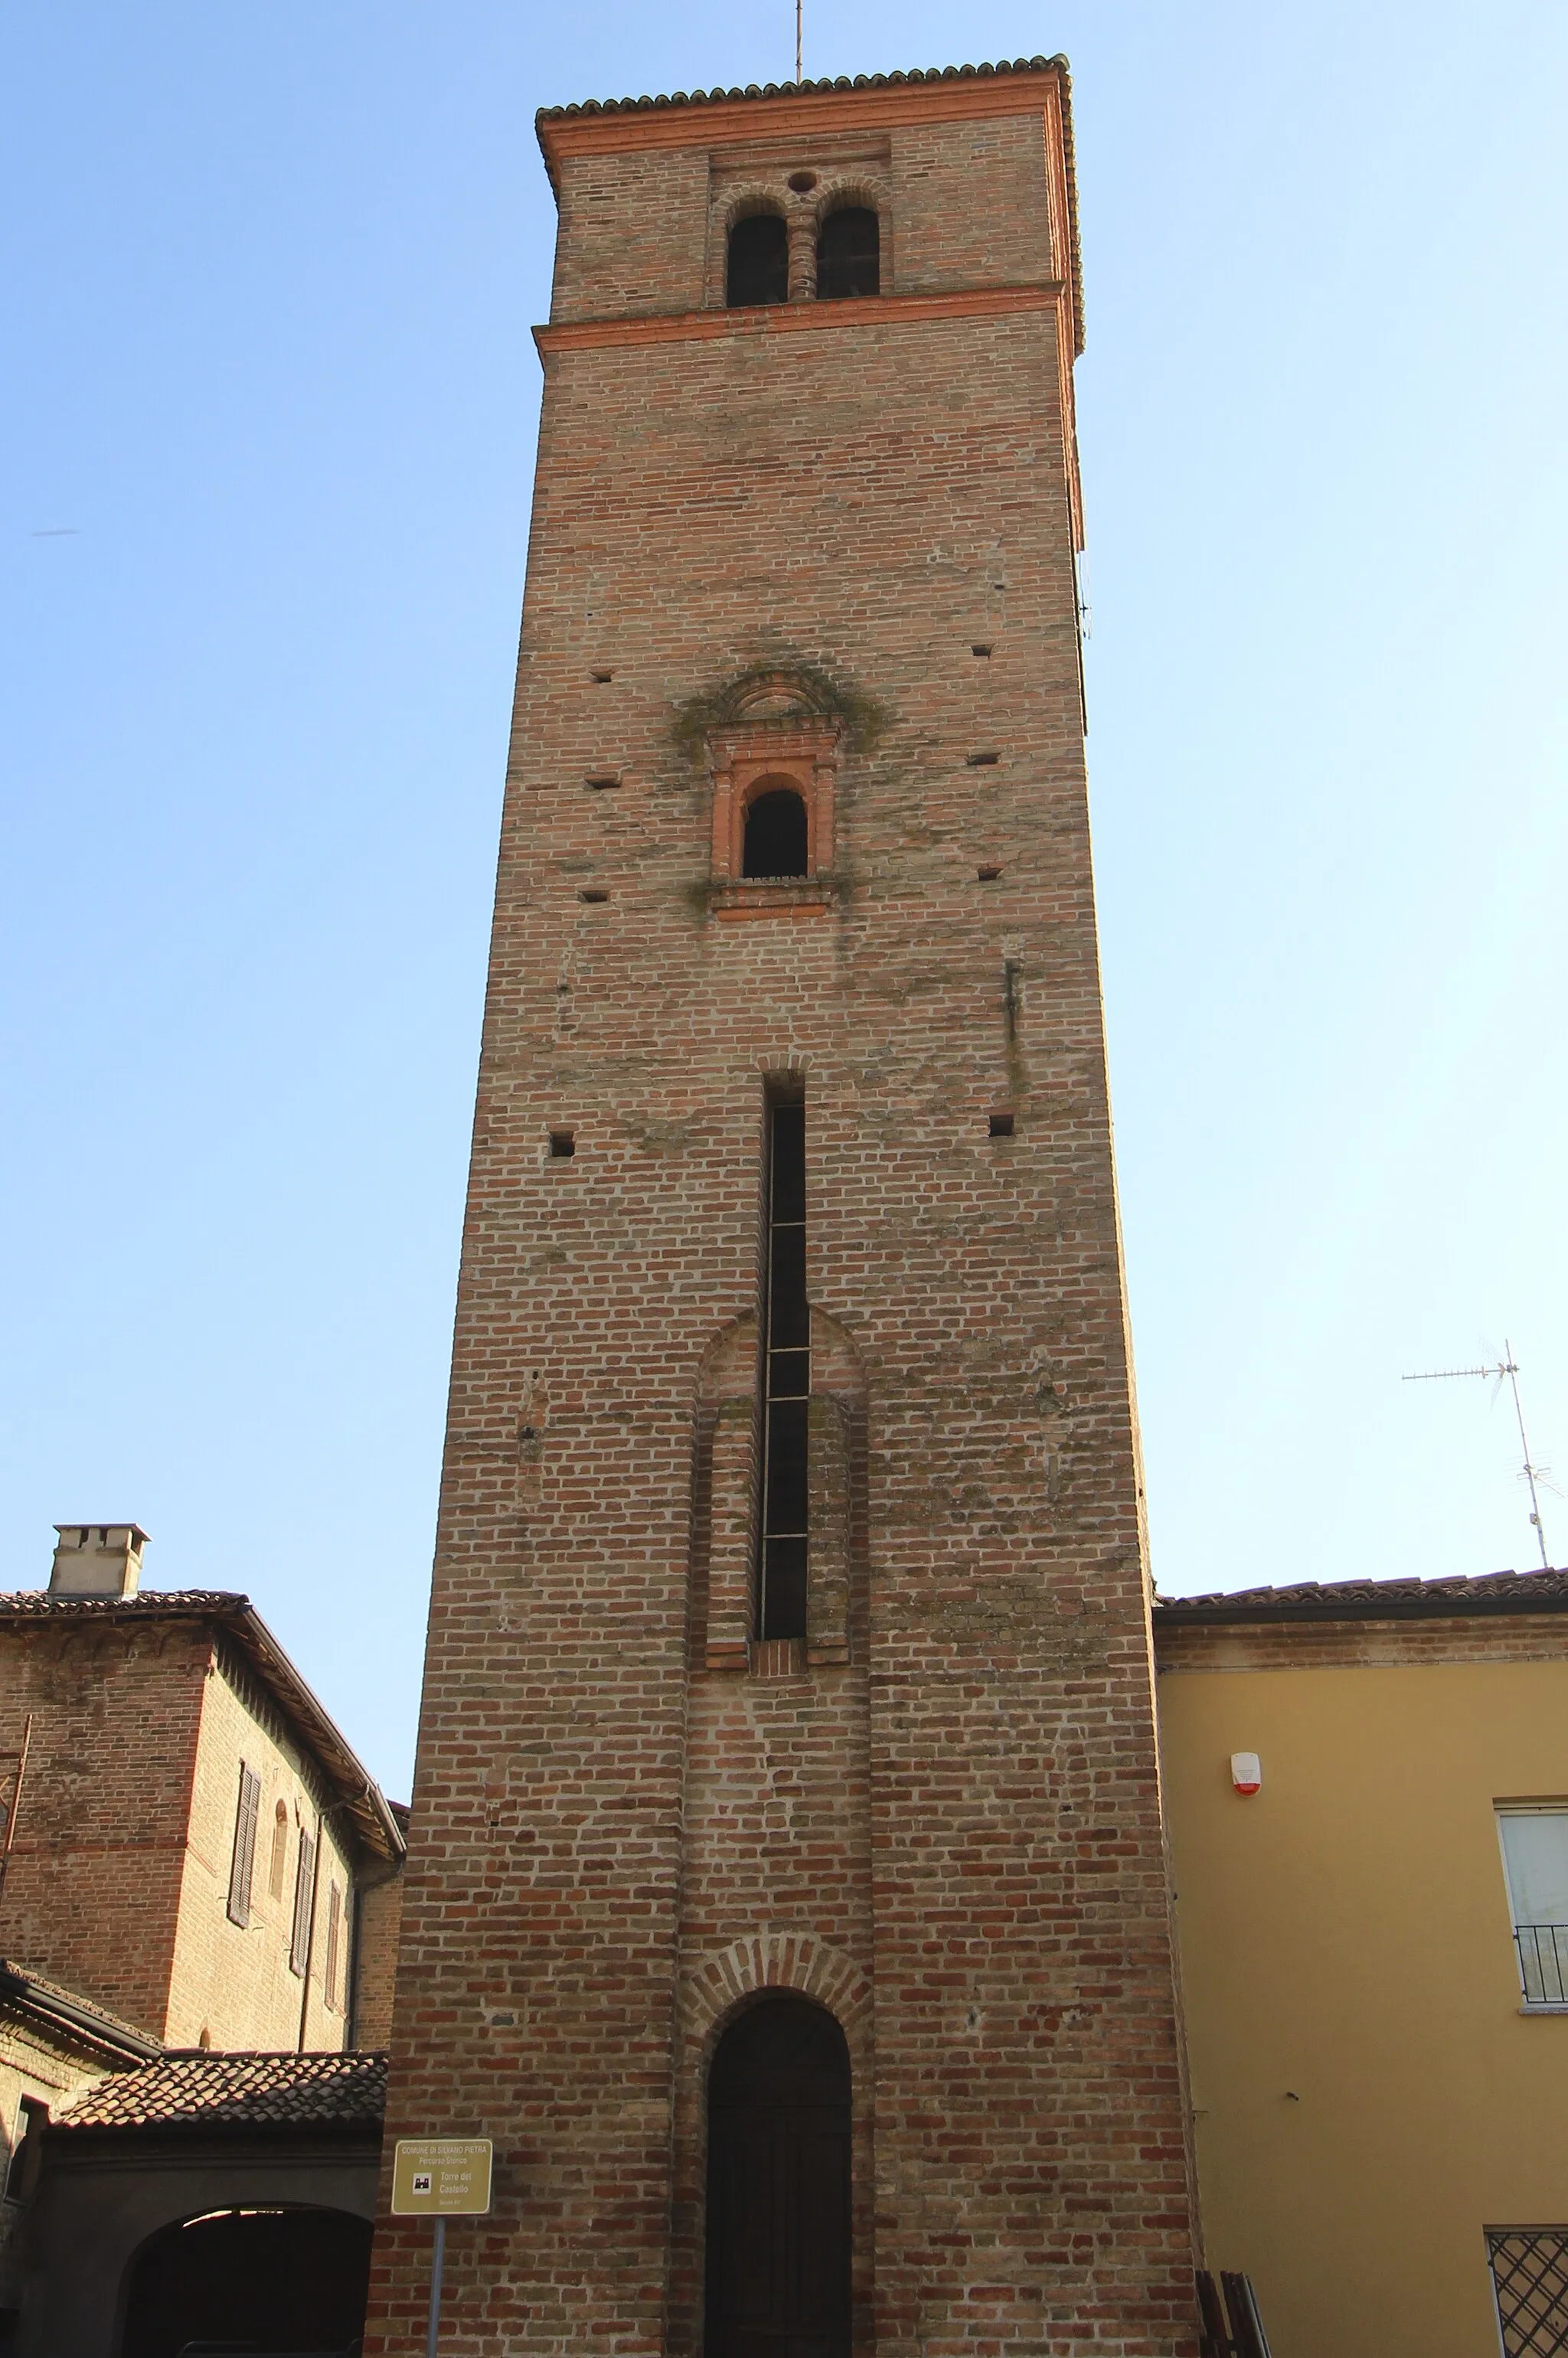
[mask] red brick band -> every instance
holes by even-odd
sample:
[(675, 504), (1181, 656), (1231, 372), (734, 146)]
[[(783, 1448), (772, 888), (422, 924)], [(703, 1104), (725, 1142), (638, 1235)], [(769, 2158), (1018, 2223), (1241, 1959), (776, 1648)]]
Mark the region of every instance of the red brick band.
[(767, 307), (743, 310), (710, 310), (595, 319), (535, 327), (533, 334), (541, 355), (614, 345), (678, 341), (741, 335), (755, 336), (875, 324), (910, 325), (935, 319), (995, 316), (1017, 311), (1055, 308), (1065, 291), (1060, 280), (1044, 280), (1034, 284), (959, 289), (949, 293), (876, 297)]

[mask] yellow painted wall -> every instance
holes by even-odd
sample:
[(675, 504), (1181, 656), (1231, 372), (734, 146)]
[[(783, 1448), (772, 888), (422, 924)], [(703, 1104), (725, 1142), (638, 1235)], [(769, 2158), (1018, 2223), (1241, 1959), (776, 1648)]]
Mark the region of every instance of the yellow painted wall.
[[(1493, 1801), (1568, 1798), (1568, 1662), (1487, 1661), (1387, 1667), (1165, 1671), (1158, 1684), (1207, 2264), (1252, 2275), (1275, 2358), (1498, 2358), (1483, 2227), (1568, 2223), (1568, 2015), (1522, 2017)], [(1263, 1790), (1249, 1801), (1232, 1791), (1227, 1760), (1236, 1749), (1261, 1755)]]

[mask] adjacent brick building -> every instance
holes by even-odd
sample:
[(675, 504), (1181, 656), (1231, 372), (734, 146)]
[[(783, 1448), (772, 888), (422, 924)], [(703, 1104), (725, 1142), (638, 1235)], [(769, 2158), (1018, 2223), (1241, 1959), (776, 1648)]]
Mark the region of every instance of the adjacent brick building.
[[(897, 2353), (1191, 2351), (1193, 2234), (1152, 1706), (1148, 1597), (1101, 1025), (1082, 736), (1072, 373), (1081, 319), (1067, 81), (1060, 59), (998, 69), (554, 111), (538, 128), (561, 211), (537, 473), (463, 1256), (394, 2040), (389, 2130), (497, 2139), (494, 2213), (448, 2243), (446, 2333), (464, 2353)], [(367, 2352), (422, 2347), (428, 2236), (388, 2221), (377, 2238)]]
[(124, 2072), (157, 2057), (157, 2042), (45, 1976), (0, 1960), (0, 2117), (7, 2135), (0, 2155), (0, 2348), (8, 2357), (25, 2282), (20, 2232), (37, 2189), (45, 2125), (72, 2096), (112, 2074)]
[[(351, 2152), (340, 2146), (334, 2096), (318, 2135), (296, 2108), (287, 2148), (274, 2136), (259, 2089), (316, 2085), (381, 2090), (381, 2058), (338, 2076), (307, 2068), (318, 2053), (384, 2045), (389, 2029), (405, 1813), (389, 1806), (244, 1595), (140, 1591), (144, 1532), (129, 1524), (61, 1526), (49, 1591), (0, 1595), (0, 1947), (9, 1961), (0, 1967), (0, 2344), (50, 2358), (111, 2358), (129, 2292), (157, 2278), (163, 2234), (189, 2254), (181, 2222), (231, 2205), (238, 2220), (276, 2202), (370, 2214), (380, 2115)], [(170, 2160), (171, 2123), (141, 2123), (99, 2085), (146, 2065), (158, 2085), (243, 2087), (255, 2098), (250, 2146), (224, 2128), (221, 2155), (185, 2139)], [(362, 2299), (364, 2224), (352, 2219), (323, 2316)], [(232, 2277), (244, 2329), (243, 2275), (231, 2253), (215, 2273), (215, 2292)], [(82, 2103), (95, 2137), (66, 2139), (60, 2125)], [(306, 2222), (300, 2232), (328, 2247), (340, 2230)], [(95, 2127), (114, 2118), (116, 2144), (106, 2159)], [(164, 2292), (177, 2304), (191, 2288), (171, 2278)]]
[(77, 2094), (49, 2129), (27, 2225), (29, 2282), (14, 2346), (16, 2358), (165, 2358), (189, 2350), (350, 2352), (360, 2334), (379, 2161), (386, 2059), (375, 2053), (210, 2054), (168, 2055)]
[(356, 1895), (397, 1872), (404, 1845), (388, 1805), (245, 1596), (225, 1593), (139, 1592), (142, 1533), (132, 1526), (64, 1526), (49, 1590), (0, 1595), (0, 1778), (5, 1779), (0, 1939), (4, 1951), (170, 2047), (330, 2050), (384, 2032), (386, 1968), (373, 1966), (383, 2020), (351, 2026)]

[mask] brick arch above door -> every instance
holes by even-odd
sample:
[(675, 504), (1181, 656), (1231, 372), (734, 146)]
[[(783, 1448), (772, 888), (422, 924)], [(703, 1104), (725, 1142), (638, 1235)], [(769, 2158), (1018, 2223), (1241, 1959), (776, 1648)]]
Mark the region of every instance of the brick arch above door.
[(699, 2047), (708, 2045), (718, 2025), (747, 1996), (764, 1990), (786, 1990), (816, 1999), (836, 2017), (849, 2040), (852, 2054), (870, 2030), (873, 1985), (869, 1975), (849, 1954), (804, 1928), (769, 1926), (693, 1960), (683, 1976), (682, 2008), (687, 2038)]

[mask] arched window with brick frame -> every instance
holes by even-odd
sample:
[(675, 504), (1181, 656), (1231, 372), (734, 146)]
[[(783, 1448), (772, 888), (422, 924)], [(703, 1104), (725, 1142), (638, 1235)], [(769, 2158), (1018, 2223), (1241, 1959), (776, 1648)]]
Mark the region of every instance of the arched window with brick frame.
[(784, 673), (752, 676), (706, 731), (709, 771), (713, 784), (711, 876), (719, 887), (755, 885), (763, 892), (773, 884), (823, 878), (834, 864), (834, 784), (843, 725), (838, 714), (814, 707), (798, 683)]
[(728, 308), (744, 308), (784, 303), (788, 298), (788, 235), (784, 214), (770, 209), (749, 211), (730, 224), (727, 239), (725, 299)]
[(811, 873), (810, 823), (806, 797), (796, 779), (764, 777), (754, 784), (746, 798), (743, 815), (741, 875), (748, 880), (779, 880), (806, 877)]
[(819, 299), (876, 297), (881, 289), (881, 243), (879, 217), (874, 208), (852, 201), (827, 211), (818, 231), (816, 260), (816, 293)]

